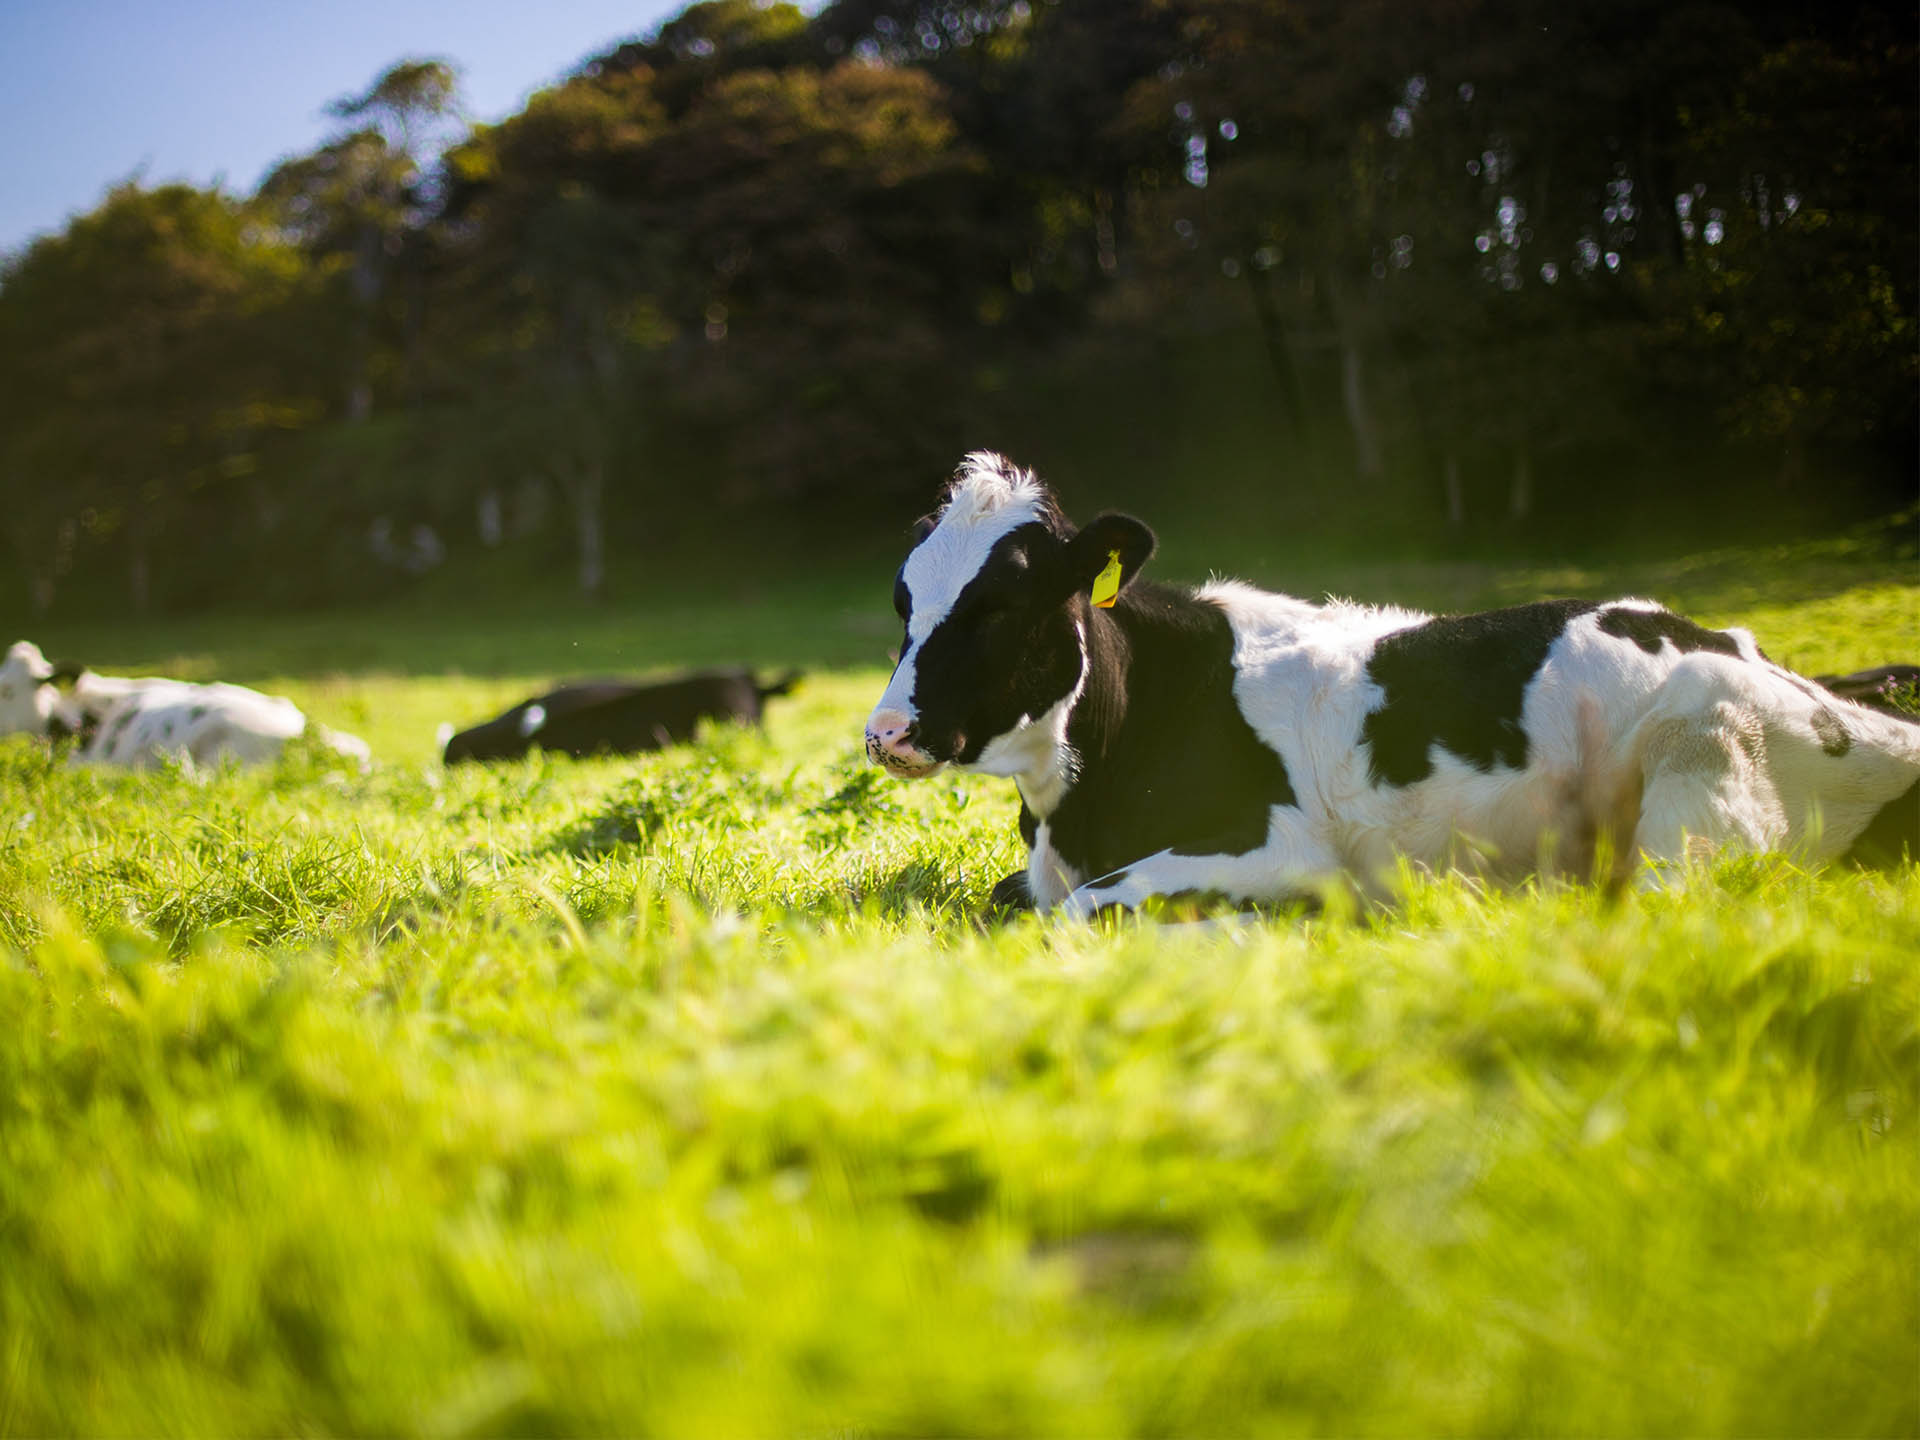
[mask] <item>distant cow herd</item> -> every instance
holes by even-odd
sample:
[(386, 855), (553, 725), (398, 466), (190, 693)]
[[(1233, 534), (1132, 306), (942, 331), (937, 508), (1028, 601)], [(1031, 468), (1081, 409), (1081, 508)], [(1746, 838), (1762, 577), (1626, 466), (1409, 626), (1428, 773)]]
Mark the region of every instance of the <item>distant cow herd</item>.
[[(1284, 596), (1226, 580), (1191, 589), (1140, 579), (1157, 540), (1139, 519), (1109, 511), (1077, 529), (1041, 481), (993, 453), (970, 455), (918, 531), (893, 586), (903, 634), (896, 666), (865, 727), (865, 754), (895, 778), (917, 780), (947, 767), (1014, 780), (1028, 863), (995, 887), (995, 904), (1083, 916), (1168, 895), (1203, 894), (1248, 904), (1312, 898), (1334, 879), (1372, 891), (1401, 864), (1466, 871), (1505, 881), (1544, 871), (1614, 881), (1723, 851), (1789, 850), (1814, 859), (1880, 864), (1920, 858), (1920, 722), (1894, 698), (1920, 684), (1920, 666), (1898, 665), (1809, 680), (1770, 661), (1746, 630), (1704, 628), (1647, 600), (1546, 601), (1460, 617)], [(309, 720), (291, 701), (235, 685), (110, 676), (50, 660), (23, 640), (0, 663), (0, 734), (29, 733), (70, 747), (74, 763), (139, 768), (269, 762), (300, 735), (364, 767), (367, 745)], [(444, 740), (445, 763), (503, 760), (538, 748), (578, 757), (648, 751), (693, 739), (701, 722), (760, 722), (766, 701), (793, 689), (798, 671), (766, 683), (738, 667), (653, 679), (565, 683)]]
[[(191, 768), (273, 762), (289, 740), (311, 733), (321, 746), (363, 766), (370, 762), (369, 748), (358, 738), (312, 723), (290, 700), (235, 685), (156, 678), (128, 679), (97, 674), (83, 667), (49, 662), (33, 642), (15, 642), (0, 669), (0, 735), (26, 733), (73, 745), (73, 762), (150, 770), (170, 763)], [(536, 748), (581, 758), (601, 754), (633, 754), (693, 739), (700, 721), (760, 722), (765, 700), (789, 693), (801, 676), (795, 670), (764, 686), (745, 668), (698, 671), (654, 682), (598, 681), (567, 685), (515, 705), (489, 722), (447, 736), (442, 747), (445, 763), (517, 758)]]

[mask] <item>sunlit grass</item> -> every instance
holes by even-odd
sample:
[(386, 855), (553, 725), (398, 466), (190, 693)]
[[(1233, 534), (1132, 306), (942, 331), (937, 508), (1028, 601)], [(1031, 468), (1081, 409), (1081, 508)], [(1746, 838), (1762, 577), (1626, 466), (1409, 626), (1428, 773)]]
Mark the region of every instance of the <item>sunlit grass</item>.
[[(1532, 887), (1509, 895), (1417, 876), (1393, 907), (1304, 918), (1068, 928), (1042, 919), (984, 923), (986, 892), (1019, 858), (1005, 785), (956, 777), (895, 786), (861, 763), (857, 729), (881, 671), (822, 670), (757, 733), (729, 727), (659, 756), (439, 770), (432, 725), (476, 718), (545, 675), (357, 672), (324, 658), (318, 677), (261, 646), (262, 666), (326, 721), (365, 733), (383, 762), (363, 776), (306, 747), (272, 770), (198, 778), (69, 771), (17, 739), (0, 751), (0, 1433), (842, 1433), (1893, 1434), (1920, 1430), (1920, 874), (1807, 873), (1777, 858), (1726, 861), (1685, 889), (1609, 901), (1585, 888)], [(1815, 669), (1907, 657), (1911, 638), (1884, 633), (1920, 587), (1886, 574), (1816, 600), (1713, 611)]]

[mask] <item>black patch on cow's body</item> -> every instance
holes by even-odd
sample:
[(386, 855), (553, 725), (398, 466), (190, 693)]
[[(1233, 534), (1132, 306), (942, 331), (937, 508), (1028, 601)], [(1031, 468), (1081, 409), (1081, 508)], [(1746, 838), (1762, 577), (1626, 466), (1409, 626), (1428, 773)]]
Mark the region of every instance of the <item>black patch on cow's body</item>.
[(1812, 727), (1820, 741), (1823, 753), (1831, 757), (1838, 758), (1847, 755), (1852, 748), (1852, 737), (1839, 716), (1831, 709), (1823, 707), (1815, 711), (1811, 721)]
[(1038, 821), (1022, 797), (1018, 820), (1018, 828), (1023, 843), (1031, 850), (1037, 838)]
[(90, 745), (98, 733), (100, 725), (100, 716), (92, 711), (82, 710), (77, 725), (68, 723), (57, 710), (48, 717), (48, 737), (50, 741), (63, 744), (70, 742), (83, 750)]
[(1659, 654), (1663, 641), (1670, 641), (1683, 653), (1707, 651), (1740, 658), (1741, 652), (1734, 638), (1725, 632), (1710, 630), (1671, 612), (1659, 609), (1615, 606), (1604, 609), (1597, 623), (1602, 633), (1631, 641), (1648, 654)]
[(198, 721), (207, 714), (208, 706), (201, 704), (195, 704), (188, 709), (188, 721)]
[(1845, 862), (1877, 868), (1886, 868), (1908, 861), (1920, 861), (1920, 780), (1916, 780), (1900, 796), (1884, 805), (1855, 840), (1843, 858)]
[(134, 720), (137, 712), (129, 705), (117, 716), (107, 728), (104, 741), (105, 747), (110, 750), (118, 744), (128, 727)]
[(1526, 688), (1544, 663), (1551, 647), (1575, 618), (1596, 608), (1590, 602), (1557, 599), (1464, 616), (1435, 618), (1381, 638), (1367, 664), (1367, 676), (1384, 691), (1384, 702), (1364, 719), (1362, 739), (1369, 749), (1369, 776), (1373, 783), (1404, 787), (1433, 774), (1432, 747), (1436, 744), (1485, 773), (1499, 763), (1520, 770), (1528, 758), (1528, 741), (1521, 722)]
[(1048, 819), (1050, 843), (1068, 866), (1098, 882), (1161, 850), (1193, 855), (1247, 853), (1268, 843), (1272, 807), (1298, 803), (1284, 762), (1252, 729), (1234, 696), (1233, 631), (1222, 608), (1175, 590), (1137, 583), (1124, 590), (1114, 610), (1100, 611), (1075, 601), (1087, 629), (1090, 671), (1085, 691), (1069, 722), (1068, 739), (1080, 762), (1075, 781)]

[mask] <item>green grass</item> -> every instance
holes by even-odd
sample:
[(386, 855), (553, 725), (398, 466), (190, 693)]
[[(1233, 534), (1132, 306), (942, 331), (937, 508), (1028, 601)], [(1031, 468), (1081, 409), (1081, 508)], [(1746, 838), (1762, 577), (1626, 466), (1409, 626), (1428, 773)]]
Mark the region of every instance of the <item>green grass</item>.
[[(1916, 1434), (1920, 1417), (1920, 873), (1808, 873), (1777, 857), (1727, 861), (1683, 890), (1624, 898), (1548, 886), (1507, 894), (1411, 875), (1395, 907), (1305, 919), (986, 925), (979, 914), (990, 884), (1018, 862), (1006, 785), (955, 777), (900, 787), (861, 764), (857, 735), (892, 627), (856, 589), (822, 585), (641, 613), (350, 617), (43, 634), (49, 652), (268, 683), (371, 742), (382, 763), (363, 777), (304, 747), (275, 769), (198, 778), (69, 771), (17, 739), (0, 757), (0, 1435), (60, 1433)], [(1813, 670), (1912, 657), (1920, 592), (1911, 557), (1814, 547), (1602, 573), (1413, 575), (1392, 598), (1471, 604), (1555, 591), (1640, 590), (1757, 631), (1770, 652)], [(817, 670), (759, 733), (726, 727), (655, 757), (439, 770), (432, 726), (472, 720), (557, 673), (792, 656)], [(1325, 582), (1385, 599), (1370, 576)]]

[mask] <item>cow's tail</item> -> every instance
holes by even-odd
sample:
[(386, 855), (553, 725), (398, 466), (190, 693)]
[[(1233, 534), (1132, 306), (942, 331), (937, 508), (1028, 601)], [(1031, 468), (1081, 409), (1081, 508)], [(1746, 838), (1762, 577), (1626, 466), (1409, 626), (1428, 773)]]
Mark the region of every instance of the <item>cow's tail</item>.
[(756, 693), (761, 701), (786, 695), (792, 691), (803, 677), (803, 672), (798, 669), (790, 669), (768, 684), (763, 685), (756, 681), (755, 686)]

